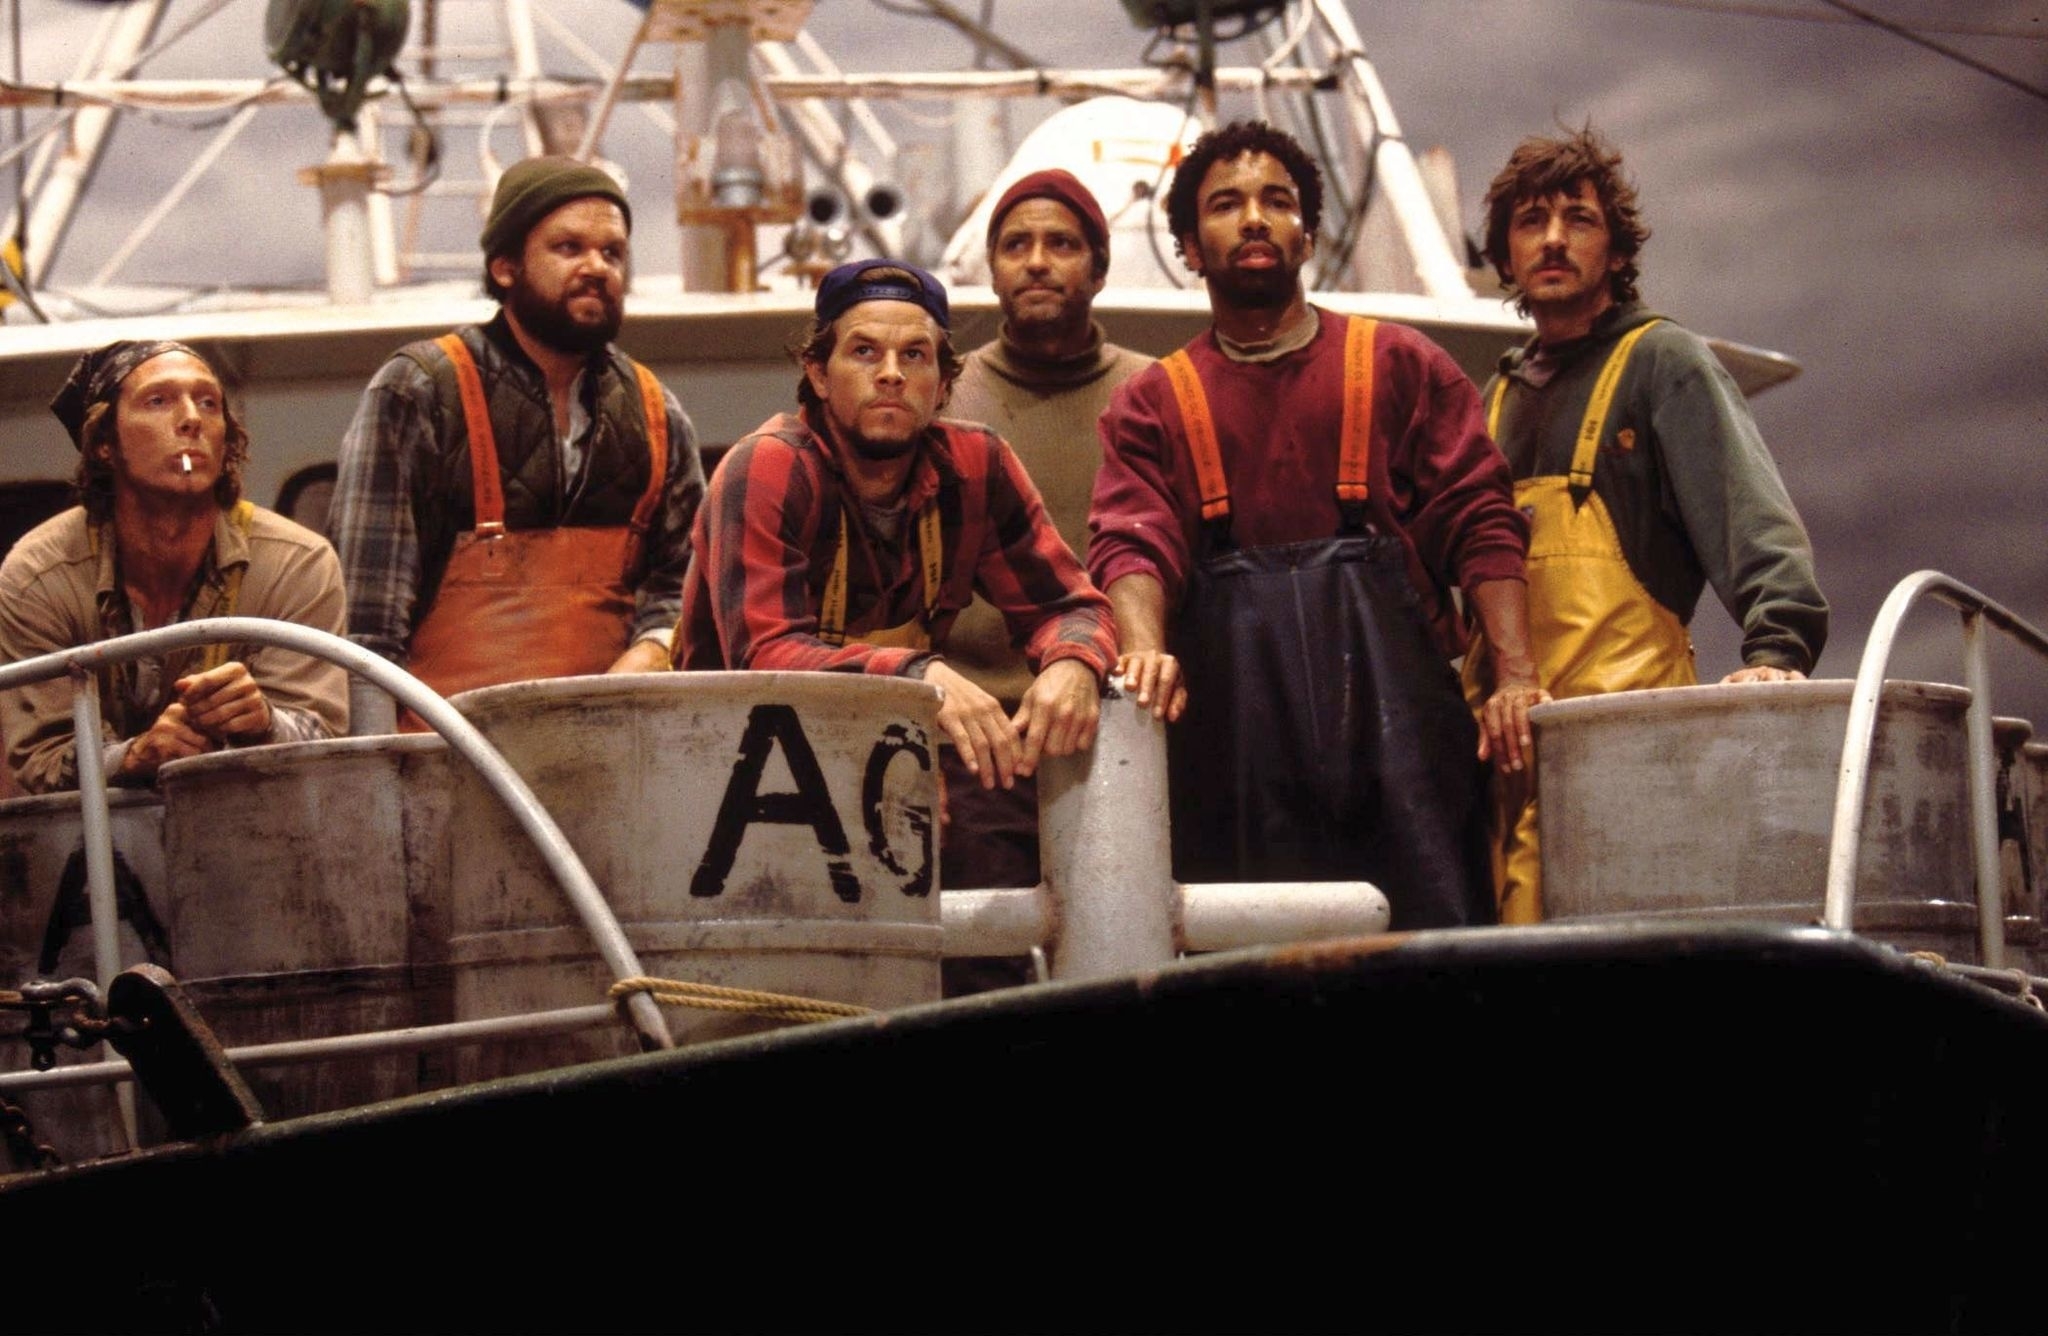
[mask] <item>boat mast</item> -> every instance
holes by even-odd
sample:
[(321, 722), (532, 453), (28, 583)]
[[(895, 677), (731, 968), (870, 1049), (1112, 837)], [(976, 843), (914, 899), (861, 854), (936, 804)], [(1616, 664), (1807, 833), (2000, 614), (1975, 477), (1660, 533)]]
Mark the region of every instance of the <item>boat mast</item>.
[[(28, 175), (28, 192), (8, 218), (6, 230), (10, 236), (16, 232), (21, 208), (33, 198), (24, 234), (24, 266), (31, 275), (50, 273), (70, 227), (81, 194), (97, 166), (114, 123), (115, 111), (107, 106), (86, 105), (69, 112), (69, 125), (46, 138), (38, 149)], [(122, 80), (139, 64), (161, 20), (168, 0), (130, 0), (109, 12), (79, 64), (77, 78), (96, 82)]]

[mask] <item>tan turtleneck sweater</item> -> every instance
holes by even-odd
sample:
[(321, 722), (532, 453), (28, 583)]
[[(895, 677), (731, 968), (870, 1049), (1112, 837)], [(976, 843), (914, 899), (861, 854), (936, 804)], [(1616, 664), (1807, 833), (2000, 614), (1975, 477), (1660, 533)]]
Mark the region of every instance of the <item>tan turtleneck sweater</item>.
[[(1056, 529), (1078, 556), (1084, 556), (1094, 478), (1102, 456), (1095, 423), (1116, 387), (1151, 364), (1153, 358), (1107, 343), (1096, 324), (1089, 347), (1077, 356), (1054, 360), (1031, 357), (1001, 337), (969, 353), (945, 411), (947, 417), (986, 423), (1013, 448), (1037, 486)], [(946, 661), (1013, 709), (1032, 678), (1023, 657), (1012, 648), (1001, 616), (980, 598), (961, 614), (943, 648)]]

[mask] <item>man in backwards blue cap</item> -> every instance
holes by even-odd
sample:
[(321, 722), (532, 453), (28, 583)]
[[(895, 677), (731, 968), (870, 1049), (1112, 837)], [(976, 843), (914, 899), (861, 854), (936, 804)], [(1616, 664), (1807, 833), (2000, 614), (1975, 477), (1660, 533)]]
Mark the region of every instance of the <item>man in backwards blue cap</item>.
[[(817, 293), (814, 321), (795, 353), (802, 366), (798, 413), (777, 415), (736, 445), (720, 467), (696, 521), (675, 651), (684, 669), (834, 670), (919, 677), (946, 690), (938, 721), (967, 771), (987, 788), (1033, 774), (1041, 757), (1086, 749), (1095, 737), (1100, 689), (1117, 655), (1109, 609), (1047, 517), (1037, 491), (1010, 448), (987, 428), (937, 418), (961, 365), (950, 341), (947, 293), (932, 275), (897, 260), (873, 259), (845, 264), (826, 276)], [(1000, 612), (1037, 675), (1014, 714), (945, 663), (941, 652), (955, 619), (977, 591)]]

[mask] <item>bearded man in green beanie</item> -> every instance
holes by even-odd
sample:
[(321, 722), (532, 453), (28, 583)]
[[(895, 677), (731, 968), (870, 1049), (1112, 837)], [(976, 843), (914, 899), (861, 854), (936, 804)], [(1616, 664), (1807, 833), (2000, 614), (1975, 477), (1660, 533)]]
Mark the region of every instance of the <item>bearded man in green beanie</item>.
[[(614, 347), (630, 273), (631, 209), (618, 183), (600, 168), (563, 156), (519, 162), (502, 175), (482, 235), (484, 291), (501, 306), (493, 320), (401, 348), (373, 378), (342, 447), (331, 524), (350, 592), (349, 639), (405, 667), (444, 695), (516, 680), (665, 669), (690, 553), (688, 533), (705, 485), (693, 428), (677, 401), (648, 371)], [(396, 721), (389, 697), (359, 680), (352, 689), (354, 733), (420, 726), (410, 715)]]

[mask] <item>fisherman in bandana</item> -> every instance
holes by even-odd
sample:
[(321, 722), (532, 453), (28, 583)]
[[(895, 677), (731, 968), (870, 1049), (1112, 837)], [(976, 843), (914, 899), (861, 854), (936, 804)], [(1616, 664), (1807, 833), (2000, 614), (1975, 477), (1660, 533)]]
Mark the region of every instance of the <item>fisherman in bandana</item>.
[[(340, 565), (325, 539), (240, 497), (248, 439), (207, 359), (182, 343), (120, 341), (81, 357), (51, 407), (81, 453), (77, 480), (82, 502), (25, 534), (0, 567), (0, 660), (9, 663), (129, 633), (202, 618), (236, 615), (274, 618), (341, 634), (345, 623)], [(217, 643), (99, 669), (105, 771), (112, 783), (150, 784), (164, 762), (225, 747), (322, 738), (346, 732), (347, 673), (336, 665), (266, 646)], [(70, 685), (60, 678), (0, 695), (8, 762), (23, 790), (42, 793), (78, 787)]]

